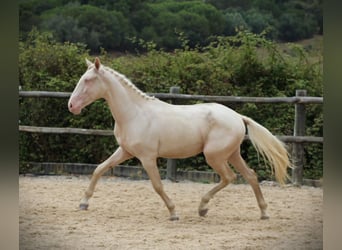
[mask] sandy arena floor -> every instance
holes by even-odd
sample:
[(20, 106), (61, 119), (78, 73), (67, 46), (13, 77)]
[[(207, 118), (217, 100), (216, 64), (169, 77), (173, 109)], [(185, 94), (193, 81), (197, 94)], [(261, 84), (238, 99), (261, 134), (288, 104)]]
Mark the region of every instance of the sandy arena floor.
[(169, 181), (163, 181), (165, 189), (176, 205), (180, 220), (173, 222), (168, 220), (168, 212), (162, 201), (154, 191), (149, 181), (134, 181), (113, 177), (101, 177), (87, 211), (79, 211), (78, 206), (82, 195), (89, 183), (89, 176), (77, 177), (73, 176), (27, 177), (19, 176), (19, 229), (20, 249), (50, 249), (154, 249), (187, 249), (286, 249), (323, 249), (323, 188), (305, 187), (300, 188), (290, 187), (280, 187), (264, 183), (261, 187), (268, 205), (270, 220), (260, 220), (258, 207), (250, 185), (230, 185), (215, 196), (211, 201), (208, 214), (205, 218), (197, 216), (197, 208), (202, 195), (215, 185), (189, 182), (173, 183)]

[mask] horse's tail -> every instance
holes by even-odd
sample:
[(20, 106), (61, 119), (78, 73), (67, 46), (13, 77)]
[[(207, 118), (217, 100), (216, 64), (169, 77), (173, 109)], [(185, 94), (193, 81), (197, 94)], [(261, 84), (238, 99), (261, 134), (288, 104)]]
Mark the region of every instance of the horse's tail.
[(247, 128), (249, 137), (251, 141), (257, 152), (261, 154), (263, 158), (268, 160), (272, 171), (275, 175), (276, 180), (281, 184), (284, 184), (286, 179), (288, 179), (287, 168), (291, 166), (287, 150), (283, 142), (278, 139), (267, 129), (250, 118), (245, 116), (241, 116)]

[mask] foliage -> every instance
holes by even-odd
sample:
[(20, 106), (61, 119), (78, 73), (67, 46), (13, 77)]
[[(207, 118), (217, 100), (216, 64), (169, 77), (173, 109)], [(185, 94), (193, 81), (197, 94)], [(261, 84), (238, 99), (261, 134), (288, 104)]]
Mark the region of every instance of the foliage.
[[(52, 91), (71, 92), (86, 68), (85, 63), (85, 58), (89, 56), (85, 46), (80, 44), (63, 43), (59, 43), (52, 39), (51, 34), (32, 31), (29, 35), (27, 41), (19, 43), (19, 84), (23, 90), (45, 90)], [(20, 149), (19, 156), (21, 162), (30, 161), (56, 161), (87, 162), (94, 163), (105, 159), (114, 147), (113, 138), (87, 137), (60, 135), (52, 135), (30, 134), (20, 133)], [(108, 109), (101, 101), (95, 103), (86, 110), (85, 114), (94, 113), (90, 116), (75, 117), (67, 113), (67, 101), (64, 99), (43, 99), (21, 98), (19, 100), (20, 107), (19, 114), (20, 124), (38, 126), (63, 127), (107, 128), (113, 126), (113, 122)], [(94, 148), (87, 141), (97, 146), (98, 150), (93, 150)]]
[(283, 41), (295, 41), (301, 39), (310, 38), (317, 28), (315, 27), (314, 22), (312, 15), (308, 14), (292, 12), (288, 13), (285, 13), (280, 17), (279, 22), (279, 39)]
[(132, 21), (137, 32), (138, 37), (150, 41), (154, 41), (159, 46), (167, 49), (171, 49), (179, 47), (178, 34), (180, 32), (188, 38), (192, 46), (205, 44), (207, 38), (211, 35), (219, 35), (223, 25), (223, 20), (220, 12), (213, 7), (202, 2), (184, 1), (180, 2), (172, 1), (161, 1), (159, 2), (146, 4), (143, 9), (137, 12), (132, 19)]
[(180, 32), (188, 39), (190, 47), (209, 45), (211, 36), (224, 35), (236, 35), (236, 29), (243, 28), (257, 34), (268, 31), (268, 38), (283, 41), (296, 41), (323, 33), (322, 0), (296, 0), (282, 1), (260, 0), (224, 0), (210, 0), (206, 1), (196, 0), (188, 0), (184, 1), (174, 0), (159, 1), (151, 0), (128, 1), (120, 0), (116, 1), (92, 0), (67, 1), (63, 0), (22, 0), (19, 4), (19, 28), (21, 36), (24, 40), (33, 27), (37, 27), (40, 31), (51, 31), (59, 42), (67, 41), (84, 43), (93, 52), (98, 52), (103, 48), (107, 50), (131, 51), (136, 49), (131, 42), (133, 38), (154, 42), (159, 47), (170, 51), (182, 47), (177, 38)]
[(73, 87), (73, 83), (82, 72), (81, 69), (85, 58), (88, 53), (83, 44), (76, 44), (67, 42), (58, 44), (50, 33), (41, 33), (34, 28), (29, 34), (25, 42), (19, 42), (19, 85), (26, 90), (40, 90), (71, 91)]
[(121, 12), (114, 11), (110, 11), (90, 5), (83, 5), (71, 3), (64, 6), (58, 7), (46, 12), (42, 15), (42, 20), (40, 24), (43, 30), (51, 30), (59, 41), (84, 42), (93, 51), (98, 51), (101, 46), (110, 50), (125, 46), (125, 37), (130, 35), (130, 30), (128, 24), (128, 22)]
[(248, 27), (248, 25), (243, 17), (241, 13), (233, 9), (225, 12), (224, 16), (225, 22), (225, 27), (223, 31), (224, 34), (227, 35), (235, 35), (239, 29), (242, 30), (247, 29)]
[[(124, 74), (143, 91), (152, 93), (169, 92), (170, 86), (180, 86), (181, 93), (192, 94), (218, 95), (255, 96), (293, 96), (296, 89), (307, 89), (309, 96), (322, 96), (322, 68), (320, 59), (312, 59), (303, 47), (296, 45), (287, 46), (286, 49), (260, 35), (240, 30), (234, 37), (214, 37), (208, 46), (192, 48), (186, 38), (180, 34), (181, 49), (177, 49), (170, 53), (157, 49), (156, 44), (139, 39), (134, 42), (147, 52), (134, 56), (130, 55), (113, 58), (103, 50), (100, 57), (105, 64)], [(88, 57), (88, 51), (81, 45), (56, 43), (49, 35), (34, 33), (28, 42), (21, 43), (19, 59), (20, 82), (25, 90), (47, 90), (70, 91), (85, 70), (84, 57)], [(31, 161), (57, 161), (99, 163), (111, 154), (116, 146), (112, 138), (65, 135), (41, 135), (20, 133), (20, 163)], [(81, 116), (73, 116), (67, 111), (66, 100), (21, 98), (20, 103), (20, 123), (26, 125), (31, 125), (112, 129), (114, 122), (104, 102), (99, 101), (89, 106)], [(230, 107), (243, 114), (251, 117), (278, 135), (291, 135), (293, 130), (294, 106), (286, 104), (249, 104), (231, 104)], [(322, 176), (322, 146), (313, 144), (306, 146), (306, 156), (305, 177), (318, 178)], [(321, 105), (309, 105), (307, 109), (307, 135), (322, 136), (323, 118)], [(255, 150), (249, 142), (244, 142), (242, 146), (242, 154), (252, 168), (256, 170), (261, 179), (269, 179), (271, 174), (263, 162), (259, 160)], [(209, 169), (202, 154), (198, 157), (179, 161), (178, 168), (204, 170)], [(165, 165), (165, 160), (159, 162)]]

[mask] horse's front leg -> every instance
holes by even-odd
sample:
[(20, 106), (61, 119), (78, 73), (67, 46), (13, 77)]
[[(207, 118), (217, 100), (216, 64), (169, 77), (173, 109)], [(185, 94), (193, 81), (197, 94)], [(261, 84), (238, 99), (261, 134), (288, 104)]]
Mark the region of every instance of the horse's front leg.
[(80, 203), (80, 208), (81, 210), (85, 210), (87, 209), (89, 205), (88, 200), (92, 197), (96, 184), (99, 179), (110, 167), (114, 167), (124, 161), (134, 157), (131, 155), (125, 150), (121, 147), (119, 147), (110, 157), (98, 166), (97, 167), (94, 171), (89, 185)]
[(156, 159), (141, 159), (142, 164), (148, 175), (150, 179), (154, 189), (157, 192), (164, 202), (169, 211), (170, 215), (170, 219), (171, 221), (180, 219), (176, 213), (175, 206), (171, 199), (168, 197), (164, 190), (161, 180), (158, 168), (156, 163)]

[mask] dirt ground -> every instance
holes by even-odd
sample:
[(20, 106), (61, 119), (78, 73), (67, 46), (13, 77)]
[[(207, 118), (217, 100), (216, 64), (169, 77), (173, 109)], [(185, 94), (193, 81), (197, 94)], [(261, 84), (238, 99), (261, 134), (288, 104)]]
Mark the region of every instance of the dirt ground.
[(59, 176), (29, 177), (19, 176), (19, 235), (20, 249), (139, 249), (258, 249), (323, 249), (323, 188), (306, 187), (298, 188), (289, 186), (280, 187), (267, 183), (260, 186), (268, 203), (269, 220), (261, 220), (255, 197), (250, 186), (242, 184), (229, 186), (217, 194), (210, 204), (208, 215), (204, 218), (197, 215), (197, 208), (202, 195), (215, 185), (189, 182), (173, 183), (169, 181), (163, 181), (165, 189), (176, 205), (180, 217), (180, 221), (168, 221), (168, 212), (162, 201), (154, 191), (149, 181), (135, 181), (114, 177), (101, 177), (87, 211), (79, 211), (78, 206), (82, 195), (89, 183), (89, 176)]

